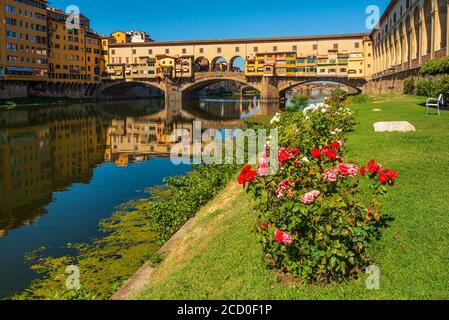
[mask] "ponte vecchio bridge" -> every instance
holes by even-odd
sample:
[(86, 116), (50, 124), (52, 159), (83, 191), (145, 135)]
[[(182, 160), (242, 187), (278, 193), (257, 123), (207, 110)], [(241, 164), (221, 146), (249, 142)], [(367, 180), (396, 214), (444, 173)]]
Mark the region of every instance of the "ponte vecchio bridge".
[[(210, 85), (224, 80), (237, 82), (260, 91), (261, 100), (277, 100), (283, 96), (287, 90), (299, 85), (311, 82), (337, 82), (354, 88), (361, 92), (372, 72), (372, 45), (369, 34), (341, 34), (339, 35), (240, 39), (157, 42), (115, 44), (109, 45), (108, 81), (98, 88), (99, 93), (106, 95), (111, 88), (133, 83), (155, 87), (164, 92), (167, 100), (179, 100), (196, 97), (202, 89)], [(240, 60), (240, 65), (235, 64)]]

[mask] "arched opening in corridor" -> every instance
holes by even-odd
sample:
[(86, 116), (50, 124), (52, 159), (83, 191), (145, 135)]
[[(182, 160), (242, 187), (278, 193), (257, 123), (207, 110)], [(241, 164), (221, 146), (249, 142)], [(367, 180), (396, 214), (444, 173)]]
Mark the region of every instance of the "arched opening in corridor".
[(204, 57), (199, 57), (195, 60), (194, 67), (194, 71), (197, 72), (206, 72), (210, 71), (210, 63), (208, 59)]
[(406, 49), (405, 53), (406, 59), (404, 59), (408, 62), (410, 62), (411, 58), (411, 43), (412, 39), (411, 34), (411, 23), (410, 18), (411, 17), (407, 16), (405, 22), (405, 37), (404, 37), (406, 40)]
[(423, 8), (424, 12), (424, 25), (426, 42), (425, 43), (425, 50), (422, 52), (426, 55), (431, 53), (432, 41), (432, 36), (433, 38), (432, 31), (432, 1), (430, 0), (425, 0)]
[(419, 56), (420, 48), (421, 44), (419, 41), (419, 35), (421, 31), (420, 17), (419, 8), (417, 5), (414, 10), (413, 16), (414, 26), (414, 35), (413, 58), (418, 60)]
[(232, 58), (230, 62), (230, 71), (235, 72), (244, 72), (245, 68), (245, 60), (243, 57), (239, 56), (236, 56)]
[(227, 72), (228, 70), (228, 64), (227, 60), (223, 57), (217, 57), (213, 59), (211, 65), (211, 71), (216, 72)]
[(440, 33), (439, 31), (440, 38), (439, 49), (443, 49), (447, 47), (447, 10), (448, 4), (447, 0), (437, 0), (438, 12), (439, 28)]

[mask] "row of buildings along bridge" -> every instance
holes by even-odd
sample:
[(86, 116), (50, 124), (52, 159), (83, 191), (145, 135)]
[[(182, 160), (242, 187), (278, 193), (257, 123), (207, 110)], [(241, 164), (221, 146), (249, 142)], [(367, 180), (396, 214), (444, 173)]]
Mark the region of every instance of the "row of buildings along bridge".
[(263, 97), (276, 99), (287, 89), (299, 84), (314, 81), (337, 81), (367, 92), (400, 90), (403, 78), (416, 73), (421, 64), (430, 59), (447, 55), (448, 29), (448, 2), (444, 0), (392, 0), (380, 20), (378, 27), (369, 34), (363, 33), (311, 36), (158, 42), (152, 41), (148, 33), (136, 31), (118, 31), (106, 36), (99, 35), (91, 29), (89, 19), (80, 13), (78, 27), (70, 28), (67, 24), (70, 15), (61, 10), (49, 7), (45, 0), (3, 0), (0, 9), (0, 98), (33, 95), (105, 96), (111, 93), (110, 88), (124, 83), (135, 82), (164, 91), (167, 97), (168, 91), (179, 91), (174, 97), (181, 97), (184, 91), (190, 91), (223, 79), (237, 81), (261, 91)]

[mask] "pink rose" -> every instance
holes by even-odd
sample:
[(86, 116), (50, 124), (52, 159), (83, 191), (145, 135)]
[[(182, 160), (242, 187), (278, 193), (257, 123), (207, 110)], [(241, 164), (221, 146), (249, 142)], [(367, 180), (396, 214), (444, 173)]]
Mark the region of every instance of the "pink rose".
[(321, 195), (321, 192), (319, 191), (315, 190), (301, 196), (301, 202), (304, 204), (310, 204), (314, 203), (317, 198)]
[(331, 169), (326, 169), (323, 175), (323, 177), (324, 181), (329, 182), (333, 182), (337, 181), (338, 177), (338, 168), (335, 168)]

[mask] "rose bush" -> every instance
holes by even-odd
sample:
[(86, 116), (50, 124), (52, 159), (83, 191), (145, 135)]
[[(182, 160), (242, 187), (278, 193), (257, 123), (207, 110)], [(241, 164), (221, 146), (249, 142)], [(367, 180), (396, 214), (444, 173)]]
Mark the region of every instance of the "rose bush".
[(273, 123), (279, 130), (278, 172), (268, 176), (269, 168), (268, 158), (270, 149), (261, 158), (260, 163), (254, 171), (251, 166), (245, 166), (238, 180), (256, 198), (258, 213), (257, 230), (261, 240), (264, 258), (270, 267), (299, 278), (305, 283), (318, 282), (346, 281), (357, 277), (360, 272), (369, 262), (366, 249), (370, 242), (378, 236), (382, 225), (380, 196), (384, 195), (394, 184), (398, 176), (397, 172), (384, 168), (374, 160), (363, 166), (345, 160), (345, 144), (344, 133), (351, 129), (355, 121), (354, 113), (343, 105), (339, 99), (334, 99), (325, 104), (312, 105), (300, 113), (285, 113)]

